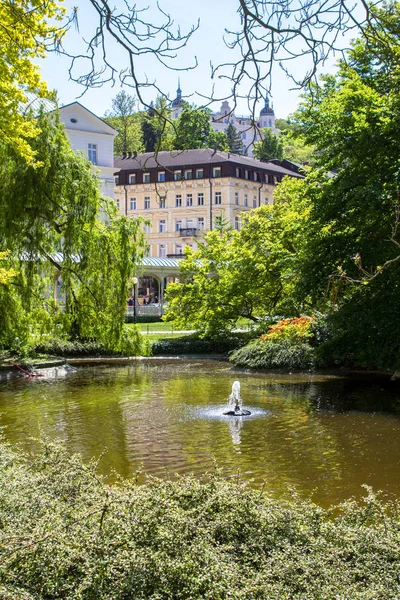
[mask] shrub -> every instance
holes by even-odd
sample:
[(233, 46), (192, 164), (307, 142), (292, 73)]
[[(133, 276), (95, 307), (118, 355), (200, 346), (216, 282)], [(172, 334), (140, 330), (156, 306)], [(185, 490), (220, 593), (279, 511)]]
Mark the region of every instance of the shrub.
[(191, 336), (186, 336), (178, 338), (161, 340), (152, 344), (152, 354), (156, 356), (167, 355), (192, 354), (226, 354), (244, 344), (247, 340), (249, 334), (232, 334), (214, 338), (202, 338)]
[(298, 342), (294, 343), (289, 339), (284, 339), (277, 341), (272, 341), (264, 338), (253, 341), (232, 353), (230, 360), (235, 366), (256, 369), (271, 369), (275, 368), (292, 369), (307, 369), (313, 367), (315, 363), (315, 350), (309, 343), (303, 342)]
[(133, 600), (137, 599), (158, 600), (250, 600), (314, 600), (339, 598), (357, 600), (396, 600), (400, 594), (400, 507), (398, 503), (384, 505), (370, 492), (361, 505), (350, 500), (332, 513), (305, 501), (279, 502), (215, 474), (202, 483), (191, 477), (170, 481), (151, 480), (141, 487), (131, 480), (113, 487), (107, 486), (96, 473), (96, 464), (84, 465), (77, 456), (68, 457), (62, 447), (50, 444), (44, 445), (42, 453), (34, 459), (17, 453), (4, 444), (0, 444), (0, 597), (6, 600), (40, 600), (60, 598), (67, 600)]

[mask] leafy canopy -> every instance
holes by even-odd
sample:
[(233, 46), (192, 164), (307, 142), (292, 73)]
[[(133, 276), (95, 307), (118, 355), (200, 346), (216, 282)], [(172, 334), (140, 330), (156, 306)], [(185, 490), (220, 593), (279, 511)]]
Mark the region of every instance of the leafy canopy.
[(26, 103), (25, 91), (31, 91), (42, 97), (48, 96), (49, 92), (45, 83), (41, 81), (39, 67), (31, 60), (44, 57), (48, 44), (55, 45), (61, 41), (64, 32), (56, 26), (56, 22), (61, 20), (64, 11), (60, 2), (32, 0), (3, 0), (0, 5), (0, 124), (1, 140), (13, 147), (15, 151), (31, 163), (35, 160), (35, 154), (29, 142), (38, 132), (33, 118), (25, 118), (21, 113), (21, 105)]

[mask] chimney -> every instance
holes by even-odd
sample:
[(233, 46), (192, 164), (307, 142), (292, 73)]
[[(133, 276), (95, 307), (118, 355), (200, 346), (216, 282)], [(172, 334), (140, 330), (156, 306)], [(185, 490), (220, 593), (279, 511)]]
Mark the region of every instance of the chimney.
[(132, 156), (132, 152), (128, 152), (127, 154), (127, 158), (130, 159)]
[(126, 157), (126, 152), (123, 152), (122, 155), (122, 156), (123, 161)]

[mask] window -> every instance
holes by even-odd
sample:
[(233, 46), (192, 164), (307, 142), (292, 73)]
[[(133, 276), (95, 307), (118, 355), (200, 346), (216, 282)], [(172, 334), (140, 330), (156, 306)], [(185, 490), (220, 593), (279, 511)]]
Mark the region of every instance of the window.
[(187, 228), (190, 229), (194, 229), (195, 227), (194, 220), (192, 219), (188, 219), (186, 225)]
[(257, 173), (258, 172), (253, 172), (253, 180), (256, 181), (258, 180)]
[(179, 232), (182, 227), (182, 220), (178, 219), (176, 219), (175, 222), (175, 231), (178, 232)]
[(240, 176), (240, 170), (241, 169), (237, 168), (235, 170), (235, 175), (238, 179)]
[(189, 170), (185, 170), (185, 180), (191, 180), (192, 178), (192, 171), (191, 169)]
[(180, 181), (182, 178), (182, 173), (179, 169), (179, 171), (174, 171), (174, 180), (176, 181)]
[(215, 203), (216, 205), (220, 205), (222, 200), (222, 193), (220, 192), (215, 192)]
[(143, 183), (150, 183), (150, 173), (143, 173)]
[(253, 208), (256, 208), (257, 206), (257, 197), (255, 196), (253, 196)]
[(152, 226), (151, 223), (147, 222), (145, 222), (143, 226), (144, 231), (146, 234), (150, 234), (152, 230)]
[(165, 258), (167, 254), (166, 247), (166, 245), (164, 244), (160, 244), (158, 248), (158, 255), (159, 257), (163, 257)]
[(164, 196), (160, 196), (159, 199), (159, 208), (165, 208), (166, 206), (166, 197)]
[(245, 170), (245, 179), (248, 180), (249, 178), (249, 171), (247, 170)]
[(264, 199), (264, 204), (267, 205), (269, 204), (269, 198), (266, 196)]
[(136, 210), (137, 205), (136, 202), (136, 198), (130, 198), (130, 210)]
[(98, 163), (97, 150), (98, 150), (97, 145), (98, 144), (88, 143), (88, 159), (93, 163), (91, 164), (97, 165)]
[(273, 120), (269, 119), (269, 127), (272, 127), (272, 121)]
[(265, 119), (263, 122), (263, 126), (264, 128), (267, 127), (267, 122)]
[(237, 192), (235, 192), (235, 205), (239, 205), (239, 193)]
[(197, 203), (199, 206), (203, 206), (204, 204), (204, 193), (200, 192), (197, 195)]
[(197, 169), (196, 172), (196, 179), (200, 179), (204, 178), (204, 170), (202, 169)]
[(248, 196), (246, 193), (244, 196), (244, 206), (248, 207)]
[(221, 177), (221, 167), (214, 167), (213, 170), (213, 176), (214, 178)]
[(119, 185), (119, 176), (115, 176), (117, 177), (114, 177), (114, 181), (115, 185)]
[(179, 193), (177, 196), (176, 194), (175, 205), (177, 207), (181, 207), (182, 205), (182, 197)]
[(242, 139), (245, 140), (246, 140), (246, 132), (243, 132), (242, 135)]
[(215, 219), (215, 226), (217, 227), (221, 227), (223, 223), (223, 217), (221, 216), (216, 216)]
[(187, 194), (186, 199), (186, 205), (187, 207), (191, 207), (193, 204), (193, 198), (192, 194)]
[(198, 220), (198, 229), (200, 230), (204, 230), (205, 228), (205, 222), (204, 217), (199, 217)]
[(273, 176), (273, 184), (276, 185), (277, 181), (277, 177), (275, 176)]
[(240, 229), (239, 220), (239, 216), (235, 216), (234, 223), (234, 228), (235, 230), (239, 230)]
[(158, 172), (158, 182), (165, 182), (166, 180), (165, 172)]
[(270, 183), (270, 176), (267, 174), (265, 174), (265, 181), (266, 183)]
[(129, 184), (136, 184), (136, 174), (130, 174), (129, 177), (128, 182), (129, 180)]
[(145, 210), (150, 209), (150, 197), (144, 197), (144, 208)]
[(163, 233), (167, 231), (167, 224), (165, 219), (161, 219), (163, 220), (159, 220), (159, 233)]
[(117, 197), (116, 202), (117, 208), (120, 209), (120, 202), (118, 198)]
[(175, 244), (175, 252), (178, 256), (179, 255), (183, 254), (183, 249), (181, 244)]

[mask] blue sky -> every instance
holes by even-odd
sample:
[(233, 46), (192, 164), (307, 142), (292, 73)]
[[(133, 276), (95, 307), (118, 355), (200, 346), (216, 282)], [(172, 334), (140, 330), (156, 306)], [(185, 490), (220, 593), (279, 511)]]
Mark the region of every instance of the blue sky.
[[(234, 51), (228, 50), (223, 41), (224, 29), (235, 30), (240, 22), (236, 9), (238, 3), (234, 0), (164, 0), (160, 5), (174, 20), (175, 26), (179, 25), (182, 31), (188, 31), (200, 18), (200, 26), (189, 41), (186, 47), (177, 53), (177, 57), (170, 60), (169, 64), (180, 69), (185, 69), (180, 72), (172, 71), (155, 60), (151, 54), (142, 55), (135, 61), (135, 67), (142, 81), (146, 78), (151, 82), (156, 82), (157, 86), (173, 100), (175, 96), (179, 76), (183, 95), (191, 102), (198, 104), (203, 102), (196, 92), (207, 96), (211, 94), (214, 85), (214, 94), (220, 98), (229, 94), (231, 83), (222, 77), (211, 80), (210, 61), (214, 64), (233, 61)], [(52, 89), (56, 89), (61, 104), (67, 104), (77, 99), (100, 117), (111, 107), (111, 99), (122, 89), (118, 83), (113, 87), (108, 84), (96, 89), (91, 89), (80, 98), (83, 88), (69, 80), (68, 70), (71, 62), (68, 58), (53, 54), (41, 63), (43, 77)], [(72, 54), (85, 54), (85, 44), (82, 38), (88, 39), (93, 35), (97, 23), (95, 10), (88, 0), (69, 1), (65, 2), (68, 11), (74, 6), (78, 6), (79, 33), (73, 29), (66, 34), (65, 45)], [(284, 118), (294, 111), (298, 103), (299, 93), (290, 89), (294, 86), (277, 64), (273, 72), (272, 99), (276, 116)], [(120, 49), (110, 43), (107, 48), (108, 56), (117, 69), (126, 67), (126, 56)], [(155, 9), (155, 0), (149, 0), (147, 5), (138, 0), (138, 6), (150, 6), (147, 19), (153, 23), (161, 23), (160, 16)], [(239, 102), (236, 114), (248, 114), (249, 110), (244, 99)], [(157, 96), (155, 90), (149, 87), (144, 93), (145, 100), (149, 102)], [(75, 72), (81, 74), (84, 70), (82, 60), (76, 64)], [(332, 59), (327, 63), (326, 70), (332, 70), (336, 60)], [(195, 55), (199, 63), (195, 70), (184, 70), (195, 63)], [(306, 65), (300, 58), (295, 68), (305, 69)], [(219, 107), (220, 101), (213, 105), (214, 110)], [(262, 108), (263, 103), (259, 102), (257, 110)], [(247, 91), (244, 86), (242, 92), (245, 96)], [(119, 6), (124, 11), (124, 3)]]

